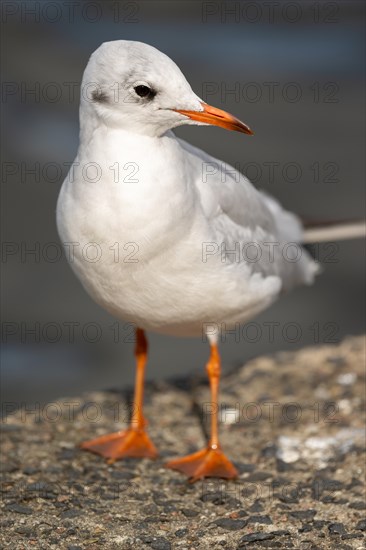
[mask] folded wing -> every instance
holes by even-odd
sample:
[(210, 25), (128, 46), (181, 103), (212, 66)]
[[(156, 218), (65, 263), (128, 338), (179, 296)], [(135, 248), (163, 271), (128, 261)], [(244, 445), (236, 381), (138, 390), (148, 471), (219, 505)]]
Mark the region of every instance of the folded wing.
[(260, 273), (265, 277), (273, 275), (280, 276), (282, 283), (282, 290), (287, 290), (299, 284), (311, 284), (318, 269), (318, 265), (302, 246), (303, 236), (302, 224), (297, 216), (285, 210), (275, 199), (263, 192), (258, 191), (249, 180), (234, 168), (184, 141), (179, 139), (180, 144), (188, 154), (188, 161), (191, 166), (204, 213), (210, 226), (214, 241), (226, 255), (227, 261), (247, 263), (253, 273)]

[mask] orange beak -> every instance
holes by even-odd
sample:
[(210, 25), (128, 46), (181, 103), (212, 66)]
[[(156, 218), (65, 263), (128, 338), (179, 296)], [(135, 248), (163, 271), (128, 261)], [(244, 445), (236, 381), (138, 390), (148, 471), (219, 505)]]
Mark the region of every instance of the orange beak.
[(253, 131), (244, 123), (232, 115), (224, 111), (202, 102), (203, 111), (191, 111), (175, 109), (175, 110), (191, 119), (208, 124), (218, 126), (230, 130), (241, 132), (249, 135), (253, 135)]

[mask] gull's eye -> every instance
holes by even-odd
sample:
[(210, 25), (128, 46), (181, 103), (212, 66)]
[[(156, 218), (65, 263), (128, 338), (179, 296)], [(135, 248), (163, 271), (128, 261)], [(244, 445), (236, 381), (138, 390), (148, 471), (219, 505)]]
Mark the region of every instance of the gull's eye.
[(156, 92), (147, 86), (145, 85), (139, 85), (135, 87), (134, 90), (139, 97), (144, 98), (152, 99), (156, 94)]

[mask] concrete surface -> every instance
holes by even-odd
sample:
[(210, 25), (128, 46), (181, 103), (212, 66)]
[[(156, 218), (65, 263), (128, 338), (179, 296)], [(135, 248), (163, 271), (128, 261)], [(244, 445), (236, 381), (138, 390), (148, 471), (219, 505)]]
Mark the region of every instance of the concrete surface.
[(339, 345), (314, 347), (255, 359), (223, 378), (220, 409), (222, 445), (240, 470), (238, 481), (204, 480), (190, 485), (180, 473), (164, 469), (163, 464), (167, 458), (192, 452), (205, 444), (209, 395), (205, 378), (148, 385), (145, 398), (149, 432), (162, 456), (155, 461), (131, 459), (109, 466), (99, 457), (78, 450), (75, 445), (84, 439), (123, 427), (130, 411), (131, 393), (88, 393), (79, 398), (69, 398), (30, 409), (23, 407), (7, 416), (2, 425), (2, 510), (0, 547), (19, 550), (38, 549), (150, 549), (154, 550), (183, 549), (291, 548), (304, 549), (364, 549), (366, 524), (365, 518), (364, 367), (364, 337), (349, 337)]

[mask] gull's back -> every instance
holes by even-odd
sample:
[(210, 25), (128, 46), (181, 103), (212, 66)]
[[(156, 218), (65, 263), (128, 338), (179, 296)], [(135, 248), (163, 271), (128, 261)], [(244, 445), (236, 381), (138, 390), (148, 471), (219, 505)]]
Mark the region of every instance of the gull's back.
[(303, 229), (299, 218), (294, 214), (285, 210), (273, 197), (256, 189), (247, 178), (230, 165), (209, 155), (203, 151), (180, 139), (179, 144), (189, 155), (189, 160), (196, 174), (195, 183), (198, 190), (203, 210), (208, 219), (215, 237), (214, 244), (220, 245), (217, 253), (221, 254), (223, 261), (234, 262), (246, 261), (253, 273), (261, 273), (264, 277), (274, 275), (281, 278), (283, 292), (301, 284), (311, 284), (318, 270), (318, 265), (301, 245), (303, 238)]

